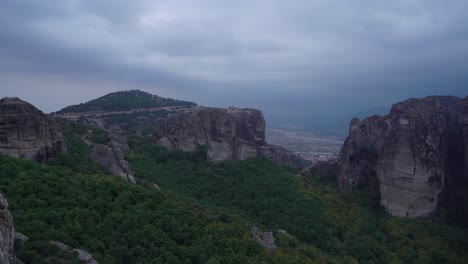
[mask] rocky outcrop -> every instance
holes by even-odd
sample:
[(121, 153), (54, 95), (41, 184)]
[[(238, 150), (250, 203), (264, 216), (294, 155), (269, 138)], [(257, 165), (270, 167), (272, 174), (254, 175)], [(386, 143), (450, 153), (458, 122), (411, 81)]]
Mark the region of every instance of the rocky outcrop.
[(214, 161), (235, 160), (244, 160), (253, 157), (265, 156), (283, 164), (300, 168), (302, 159), (290, 152), (280, 147), (268, 145), (265, 140), (265, 121), (263, 115), (259, 110), (252, 109), (226, 108), (228, 109), (196, 107), (188, 110), (180, 112), (168, 118), (161, 121), (155, 133), (155, 142), (160, 145), (169, 149), (175, 149), (187, 151), (192, 151), (196, 150), (201, 146), (207, 146), (207, 158)]
[(61, 130), (57, 123), (51, 118), (30, 104), (17, 98), (4, 98), (0, 100), (0, 153), (19, 158), (36, 161), (40, 163), (46, 162), (47, 160), (60, 154), (66, 152), (66, 146), (63, 140)]
[(253, 226), (250, 231), (254, 240), (258, 242), (264, 248), (270, 253), (274, 253), (276, 251), (277, 247), (275, 241), (275, 237), (273, 236), (273, 232), (263, 232), (259, 227)]
[(341, 158), (339, 175), (337, 181), (341, 190), (346, 191), (350, 191), (354, 187), (371, 191), (377, 191), (379, 188), (375, 167), (377, 162), (378, 154), (382, 149), (388, 132), (390, 128), (390, 123), (380, 116), (376, 115), (367, 118), (361, 122), (359, 119), (355, 118), (350, 122), (349, 134), (341, 150), (340, 157)]
[(4, 264), (8, 264), (13, 263), (14, 241), (14, 227), (12, 217), (10, 212), (8, 208), (8, 204), (5, 198), (4, 198), (0, 192), (0, 263)]
[(108, 130), (108, 132), (110, 139), (109, 143), (107, 145), (99, 144), (95, 144), (91, 156), (91, 158), (112, 174), (112, 175), (120, 177), (126, 181), (132, 183), (136, 183), (133, 172), (130, 168), (128, 161), (125, 160), (124, 155), (124, 151), (129, 150), (128, 142), (124, 134), (118, 126), (111, 126)]
[(455, 187), (456, 192), (466, 196), (468, 192), (466, 148), (468, 144), (466, 124), (468, 97), (463, 99), (452, 97), (438, 97), (434, 96), (420, 99), (412, 99), (393, 105), (390, 114), (385, 116), (373, 116), (363, 120), (353, 119), (350, 124), (349, 135), (344, 144), (341, 153), (340, 172), (338, 176), (338, 182), (341, 189), (349, 192), (354, 186), (380, 192), (381, 199), (380, 203), (393, 215), (413, 217), (431, 217), (436, 216), (440, 207), (452, 203), (454, 198), (447, 197)]
[(67, 253), (74, 252), (78, 254), (78, 260), (84, 264), (98, 264), (98, 263), (93, 257), (91, 254), (83, 250), (79, 249), (74, 249), (69, 246), (62, 243), (58, 241), (52, 241), (50, 242), (53, 246), (54, 245), (60, 249), (60, 250), (65, 252)]

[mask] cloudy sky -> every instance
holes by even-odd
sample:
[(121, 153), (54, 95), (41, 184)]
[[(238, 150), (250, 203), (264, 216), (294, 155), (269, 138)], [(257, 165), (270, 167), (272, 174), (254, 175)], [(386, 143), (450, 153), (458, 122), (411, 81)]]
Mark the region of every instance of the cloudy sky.
[(67, 105), (83, 102), (116, 90), (139, 89), (163, 96), (194, 101), (205, 106), (229, 106), (254, 107), (263, 110), (269, 123), (298, 124), (316, 128), (331, 126), (357, 112), (376, 107), (388, 107), (394, 102), (411, 97), (422, 97), (430, 95), (468, 96), (468, 0), (352, 0), (248, 0), (227, 1), (203, 0), (39, 0), (2, 0), (0, 11), (0, 96), (18, 96), (34, 104), (46, 112), (55, 111)]

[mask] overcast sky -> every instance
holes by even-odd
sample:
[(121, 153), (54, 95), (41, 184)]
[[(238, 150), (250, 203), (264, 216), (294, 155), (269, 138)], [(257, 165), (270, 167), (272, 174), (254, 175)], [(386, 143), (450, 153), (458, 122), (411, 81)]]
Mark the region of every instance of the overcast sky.
[(411, 97), (422, 97), (430, 95), (468, 96), (468, 0), (352, 0), (288, 0), (186, 1), (170, 0), (2, 0), (0, 11), (0, 95), (17, 96), (30, 102), (46, 112), (56, 111), (67, 105), (80, 103), (117, 90), (140, 89), (162, 96), (193, 101), (205, 106), (229, 106), (254, 107), (262, 110), (270, 123), (288, 123), (319, 127), (325, 127), (354, 113), (376, 107), (388, 107), (393, 103)]

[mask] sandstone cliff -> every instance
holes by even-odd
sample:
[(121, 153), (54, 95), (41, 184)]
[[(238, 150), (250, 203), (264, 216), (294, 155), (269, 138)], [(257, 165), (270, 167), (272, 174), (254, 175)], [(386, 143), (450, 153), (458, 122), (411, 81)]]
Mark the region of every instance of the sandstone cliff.
[(30, 104), (17, 98), (4, 98), (0, 100), (0, 153), (19, 158), (36, 161), (40, 163), (44, 163), (50, 158), (62, 153), (66, 152), (66, 146), (63, 140), (61, 130), (54, 120)]
[(379, 191), (381, 198), (380, 203), (393, 215), (413, 217), (432, 217), (438, 214), (438, 210), (443, 206), (452, 206), (455, 199), (461, 198), (452, 196), (454, 192), (466, 197), (468, 189), (467, 184), (468, 175), (466, 169), (468, 165), (466, 155), (468, 142), (466, 124), (468, 98), (440, 97), (412, 99), (393, 105), (390, 114), (383, 117), (376, 115), (363, 120), (353, 119), (350, 124), (349, 135), (345, 142), (341, 151), (340, 172), (338, 176), (339, 187), (345, 191), (350, 191), (354, 186), (365, 189)]
[(12, 217), (10, 212), (8, 208), (8, 204), (0, 192), (0, 263), (5, 264), (13, 263), (14, 239), (14, 229)]
[(253, 157), (264, 156), (281, 163), (291, 166), (300, 167), (302, 160), (292, 153), (282, 148), (268, 145), (265, 140), (265, 121), (263, 115), (259, 110), (249, 109), (228, 108), (226, 109), (197, 107), (182, 111), (168, 118), (161, 121), (155, 132), (155, 139), (156, 143), (170, 149), (177, 149), (187, 151), (192, 151), (197, 149), (201, 146), (206, 146), (208, 149), (207, 158), (214, 161), (233, 160), (244, 160)]

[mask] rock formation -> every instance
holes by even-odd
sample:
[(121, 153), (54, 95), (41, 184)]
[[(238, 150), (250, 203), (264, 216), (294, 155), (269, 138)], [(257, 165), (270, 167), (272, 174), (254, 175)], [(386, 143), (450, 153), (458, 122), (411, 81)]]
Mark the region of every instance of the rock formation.
[(0, 263), (4, 264), (8, 264), (12, 263), (14, 247), (14, 227), (12, 217), (10, 212), (8, 208), (8, 204), (5, 198), (4, 198), (0, 192)]
[(370, 190), (380, 191), (381, 203), (389, 213), (399, 216), (418, 217), (432, 217), (436, 215), (440, 207), (452, 202), (451, 190), (466, 196), (468, 189), (467, 181), (468, 177), (467, 147), (468, 143), (467, 135), (468, 97), (462, 99), (448, 96), (440, 97), (435, 96), (419, 99), (412, 99), (393, 105), (390, 114), (383, 117), (376, 115), (363, 120), (353, 119), (350, 124), (349, 135), (344, 144), (341, 153), (340, 172), (338, 176), (339, 187), (345, 191), (350, 191), (354, 186)]
[(273, 236), (273, 232), (264, 232), (259, 228), (255, 226), (253, 226), (250, 230), (254, 240), (256, 241), (264, 247), (269, 253), (273, 253), (276, 251), (277, 247), (275, 241), (275, 237)]
[(62, 243), (58, 241), (52, 241), (50, 242), (53, 246), (54, 245), (60, 249), (62, 251), (70, 253), (70, 252), (74, 252), (78, 254), (78, 260), (84, 264), (98, 264), (98, 263), (93, 257), (91, 254), (83, 250), (79, 249), (74, 249), (69, 246)]
[(108, 131), (110, 137), (110, 141), (107, 145), (99, 144), (95, 144), (92, 154), (92, 159), (95, 161), (108, 171), (115, 176), (121, 177), (126, 181), (132, 183), (136, 183), (133, 172), (130, 168), (128, 161), (125, 160), (124, 155), (124, 151), (129, 150), (129, 146), (126, 138), (123, 133), (118, 126), (111, 126)]
[(240, 109), (231, 107), (226, 109), (197, 107), (184, 111), (178, 113), (160, 122), (160, 126), (155, 130), (155, 139), (156, 143), (169, 149), (177, 149), (187, 151), (193, 151), (197, 149), (201, 146), (206, 146), (208, 151), (207, 154), (209, 160), (217, 161), (232, 160), (244, 160), (253, 157), (257, 157), (264, 156), (286, 165), (297, 167), (301, 166), (302, 159), (290, 152), (280, 147), (268, 145), (265, 140), (265, 121), (263, 115), (259, 110), (251, 109)]
[(66, 152), (66, 146), (63, 140), (61, 130), (54, 120), (30, 104), (17, 98), (4, 98), (0, 100), (0, 153), (19, 158), (36, 161), (40, 163), (44, 163), (50, 158), (57, 156), (58, 154)]

